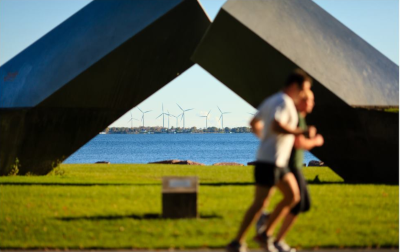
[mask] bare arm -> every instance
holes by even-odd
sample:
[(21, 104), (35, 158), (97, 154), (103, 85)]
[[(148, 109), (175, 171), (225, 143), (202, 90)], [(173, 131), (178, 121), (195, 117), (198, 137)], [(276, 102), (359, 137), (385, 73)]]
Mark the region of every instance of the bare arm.
[(289, 127), (288, 126), (283, 124), (276, 120), (275, 119), (272, 123), (272, 130), (278, 133), (287, 134), (292, 134), (296, 136), (301, 135), (308, 132), (308, 130), (305, 131), (299, 128), (294, 129), (294, 130)]
[(303, 135), (296, 136), (294, 144), (294, 146), (296, 149), (300, 149), (311, 150), (312, 148), (321, 146), (324, 144), (324, 140), (322, 136), (323, 135), (318, 134), (311, 138), (307, 138)]
[(264, 126), (261, 120), (255, 117), (251, 120), (250, 125), (252, 130), (255, 135), (260, 139), (261, 139), (262, 133), (263, 128)]

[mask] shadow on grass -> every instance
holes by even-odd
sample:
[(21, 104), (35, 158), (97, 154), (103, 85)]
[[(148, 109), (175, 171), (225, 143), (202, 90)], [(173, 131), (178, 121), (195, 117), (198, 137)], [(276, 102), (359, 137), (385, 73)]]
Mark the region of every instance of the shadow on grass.
[[(0, 185), (7, 185), (28, 186), (161, 186), (161, 182), (159, 183), (60, 183), (48, 182), (50, 183), (42, 182), (0, 182)], [(200, 186), (243, 186), (254, 185), (254, 183), (252, 182), (218, 182), (214, 183), (210, 182), (212, 183), (200, 183)]]
[[(50, 183), (42, 182), (0, 182), (0, 185), (7, 185), (28, 186), (161, 186), (161, 182), (159, 183), (58, 183), (48, 182)], [(243, 186), (254, 185), (254, 183), (252, 182), (218, 182), (214, 183), (210, 182), (212, 183), (200, 183), (200, 186)]]
[(253, 182), (218, 182), (214, 183), (210, 182), (208, 183), (200, 183), (200, 186), (244, 186), (255, 185), (255, 183)]
[(8, 185), (29, 186), (150, 186), (161, 185), (161, 183), (55, 183), (49, 182), (51, 183), (41, 182), (0, 182), (0, 185)]
[[(201, 186), (251, 186), (256, 184), (253, 182), (222, 182), (220, 183), (200, 183)], [(338, 181), (334, 182), (325, 182), (310, 180), (309, 181), (308, 179), (307, 184), (314, 185), (327, 185), (340, 184), (344, 184), (346, 183)]]
[[(328, 182), (312, 181), (307, 181), (307, 184), (310, 185), (332, 185), (336, 184), (343, 185), (347, 183), (345, 183), (340, 181), (334, 182)], [(348, 182), (347, 184), (349, 184)]]
[[(96, 186), (161, 186), (161, 183), (53, 183), (19, 182), (0, 182), (0, 185), (27, 186), (81, 186), (85, 187)], [(394, 184), (374, 183), (347, 183), (343, 181), (337, 181), (333, 182), (325, 181), (307, 180), (307, 184), (312, 185), (336, 185), (334, 184), (342, 185), (346, 185), (344, 184), (351, 185), (392, 185)], [(226, 186), (251, 186), (256, 184), (253, 182), (206, 182), (204, 183), (200, 183), (200, 186), (213, 186), (217, 187)]]
[[(55, 218), (62, 221), (70, 221), (89, 220), (93, 221), (102, 220), (118, 220), (125, 219), (146, 220), (151, 220), (164, 219), (161, 214), (151, 213), (147, 213), (149, 214), (139, 215), (132, 214), (130, 215), (118, 215), (98, 216), (87, 216), (67, 217), (61, 217)], [(201, 214), (199, 218), (200, 219), (222, 219), (222, 216), (216, 215), (205, 215)]]

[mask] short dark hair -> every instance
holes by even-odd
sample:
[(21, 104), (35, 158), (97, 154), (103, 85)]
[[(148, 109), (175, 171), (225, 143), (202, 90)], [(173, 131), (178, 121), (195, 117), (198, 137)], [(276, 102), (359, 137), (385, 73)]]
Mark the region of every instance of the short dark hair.
[(288, 77), (285, 82), (284, 87), (286, 87), (290, 86), (296, 83), (301, 90), (303, 87), (304, 82), (307, 81), (312, 85), (312, 79), (304, 70), (300, 69), (295, 69)]

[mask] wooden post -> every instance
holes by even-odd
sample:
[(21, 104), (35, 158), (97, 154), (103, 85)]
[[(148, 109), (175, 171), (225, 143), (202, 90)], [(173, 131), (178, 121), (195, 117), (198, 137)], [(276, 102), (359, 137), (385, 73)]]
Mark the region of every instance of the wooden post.
[(197, 205), (198, 177), (163, 177), (162, 200), (162, 214), (163, 218), (198, 218)]

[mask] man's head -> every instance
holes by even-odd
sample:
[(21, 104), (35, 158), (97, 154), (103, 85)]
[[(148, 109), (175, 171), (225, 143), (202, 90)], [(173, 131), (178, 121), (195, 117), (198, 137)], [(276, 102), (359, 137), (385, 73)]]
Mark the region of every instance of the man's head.
[(300, 93), (299, 101), (296, 107), (297, 107), (297, 109), (300, 113), (307, 114), (312, 112), (314, 105), (314, 95), (312, 91), (310, 90), (306, 90)]
[(293, 73), (289, 75), (284, 85), (283, 91), (291, 97), (297, 105), (299, 97), (302, 91), (309, 90), (310, 90), (312, 83), (312, 79), (307, 73), (300, 69), (296, 69)]

